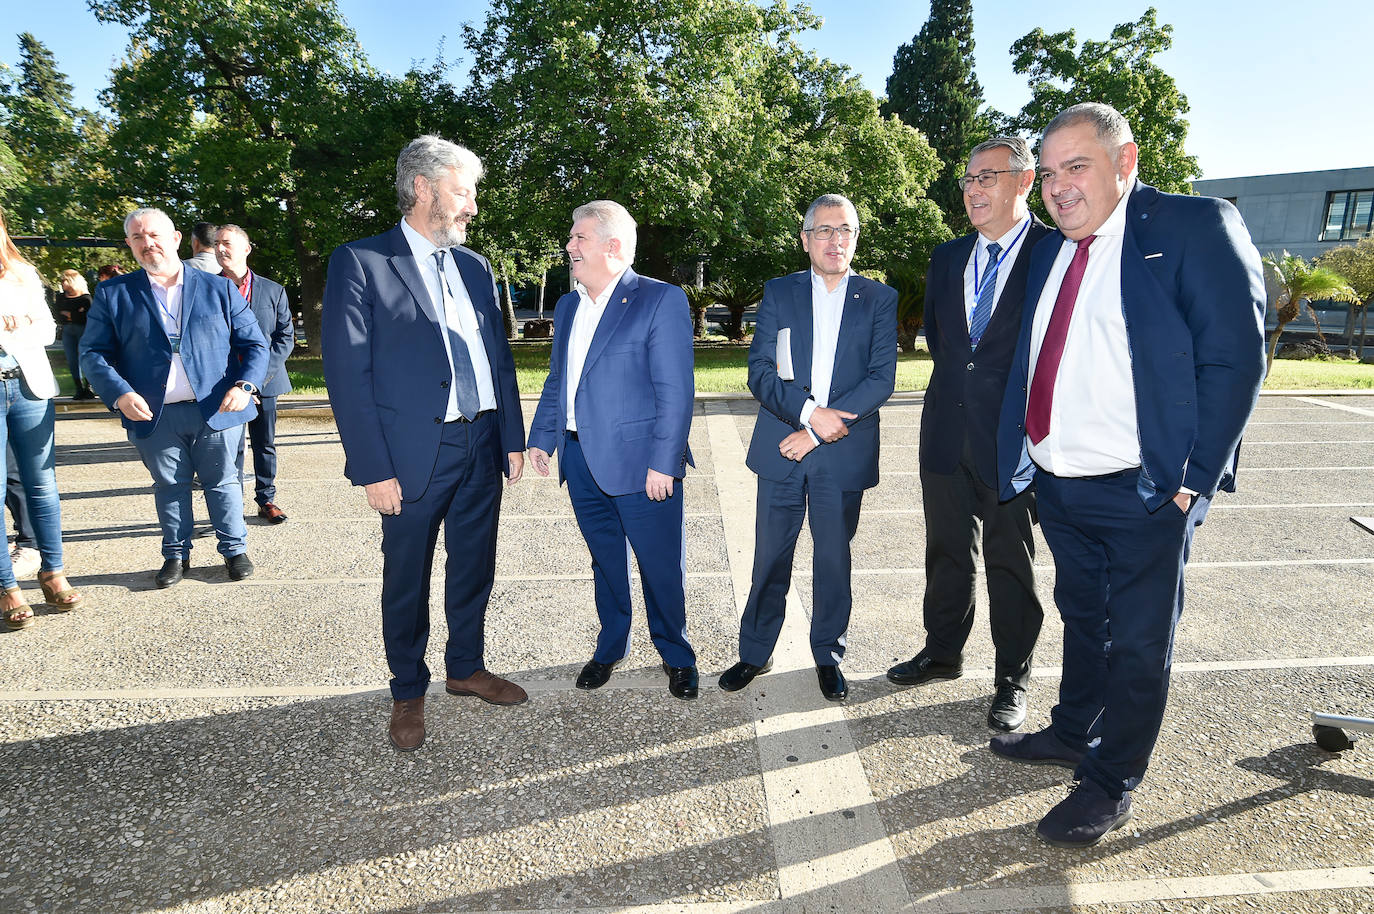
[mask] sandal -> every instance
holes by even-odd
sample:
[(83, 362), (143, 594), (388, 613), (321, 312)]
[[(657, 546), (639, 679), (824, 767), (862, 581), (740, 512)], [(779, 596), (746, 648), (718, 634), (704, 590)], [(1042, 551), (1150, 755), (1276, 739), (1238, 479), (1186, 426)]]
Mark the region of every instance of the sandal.
[(38, 577), (38, 581), (43, 592), (45, 603), (59, 612), (69, 612), (82, 606), (85, 598), (76, 590), (70, 587), (59, 591), (49, 584), (56, 579), (66, 577), (63, 570), (41, 572)]
[(16, 587), (4, 591), (3, 599), (17, 598), (21, 601), (19, 606), (0, 606), (0, 611), (3, 615), (7, 628), (15, 631), (24, 629), (34, 624), (34, 616), (31, 608), (27, 602), (23, 600), (20, 589)]

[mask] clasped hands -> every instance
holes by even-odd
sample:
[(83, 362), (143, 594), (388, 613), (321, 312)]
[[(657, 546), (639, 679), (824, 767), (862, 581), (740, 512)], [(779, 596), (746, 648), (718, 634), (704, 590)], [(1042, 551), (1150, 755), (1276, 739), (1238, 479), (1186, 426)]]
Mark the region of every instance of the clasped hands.
[(850, 433), (845, 421), (857, 418), (857, 414), (827, 407), (817, 407), (810, 416), (810, 431), (804, 428), (785, 437), (779, 445), (779, 453), (786, 458), (799, 462), (818, 445), (809, 432), (813, 432), (824, 442), (831, 444)]
[[(115, 406), (124, 416), (132, 421), (150, 421), (154, 417), (145, 398), (131, 389), (119, 397), (115, 402)], [(231, 386), (226, 392), (219, 407), (218, 412), (238, 412), (244, 410), (254, 397), (238, 386)]]

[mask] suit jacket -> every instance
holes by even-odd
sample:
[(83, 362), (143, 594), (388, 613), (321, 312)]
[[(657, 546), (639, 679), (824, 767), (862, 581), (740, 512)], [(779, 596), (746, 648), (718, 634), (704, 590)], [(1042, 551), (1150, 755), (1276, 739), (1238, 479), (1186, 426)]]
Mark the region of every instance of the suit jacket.
[(293, 389), (284, 363), (296, 344), (294, 326), (286, 290), (277, 283), (253, 272), (250, 287), (251, 295), (250, 306), (269, 347), (269, 360), (265, 378), (261, 387), (261, 395), (273, 397), (288, 393)]
[[(134, 390), (147, 401), (154, 418), (140, 423), (123, 417), (122, 424), (140, 439), (151, 434), (161, 417), (172, 356), (171, 344), (163, 326), (147, 273), (141, 270), (104, 281), (97, 287), (80, 346), (82, 374), (110, 409), (124, 393)], [(242, 379), (261, 387), (268, 363), (267, 345), (249, 306), (232, 282), (222, 276), (183, 266), (182, 317), (180, 356), (205, 423), (218, 431), (252, 420), (258, 412), (252, 402), (241, 412), (218, 411), (227, 389)]]
[[(330, 256), (323, 306), (321, 339), (324, 371), (331, 404), (346, 456), (345, 473), (353, 484), (362, 485), (397, 478), (405, 501), (416, 501), (427, 489), (437, 458), (452, 376), (452, 365), (442, 338), (448, 331), (434, 304), (400, 225), (385, 233), (341, 246)], [(515, 370), (496, 296), (495, 280), (487, 260), (464, 246), (449, 249), (474, 307), (482, 341), (491, 367), (496, 398), (498, 434), (492, 438), (490, 457), (509, 474), (508, 454), (524, 450), (524, 430)]]
[[(648, 468), (681, 479), (692, 460), (688, 443), (694, 400), (693, 332), (687, 299), (681, 288), (626, 270), (610, 298), (593, 336), (575, 392), (575, 411), (581, 448), (596, 484), (612, 496), (644, 491)], [(569, 337), (582, 298), (575, 291), (560, 298), (555, 309), (555, 327), (549, 370), (530, 432), (529, 445), (551, 453), (562, 446), (567, 425), (566, 392)], [(565, 479), (560, 461), (560, 481)]]
[[(1209, 497), (1220, 488), (1232, 491), (1239, 441), (1255, 403), (1264, 374), (1263, 326), (1266, 298), (1260, 259), (1236, 207), (1218, 198), (1166, 194), (1137, 181), (1128, 202), (1121, 260), (1122, 305), (1130, 350), (1142, 464), (1137, 491), (1152, 512), (1185, 486)], [(1029, 270), (1020, 336), (1006, 391), (998, 432), (999, 482), (1004, 500), (1025, 488), (1035, 472), (1026, 452), (1024, 428), (1031, 330), (1040, 296), (1064, 238), (1055, 230), (1035, 247)]]
[[(833, 443), (820, 443), (805, 459), (823, 464), (843, 491), (860, 491), (878, 484), (879, 436), (879, 409), (894, 391), (897, 350), (897, 293), (892, 288), (857, 275), (849, 276), (837, 344), (828, 406), (858, 414), (858, 419), (848, 421), (849, 434)], [(747, 466), (761, 477), (780, 482), (798, 471), (801, 464), (780, 455), (778, 446), (784, 438), (803, 427), (800, 421), (801, 409), (810, 397), (813, 330), (811, 273), (810, 269), (768, 281), (759, 310), (748, 362), (748, 385), (760, 406), (747, 457)], [(783, 380), (778, 373), (777, 346), (779, 330), (790, 328), (790, 348), (795, 379)]]
[(989, 488), (997, 485), (996, 439), (1002, 401), (1018, 338), (1027, 272), (1035, 243), (1052, 231), (1033, 215), (1014, 261), (1004, 261), (999, 269), (1009, 273), (976, 353), (970, 345), (965, 297), (964, 274), (978, 236), (976, 232), (938, 246), (933, 252), (926, 279), (923, 329), (935, 366), (923, 401), (919, 455), (922, 469), (939, 474), (953, 474), (961, 458), (967, 438), (978, 476)]

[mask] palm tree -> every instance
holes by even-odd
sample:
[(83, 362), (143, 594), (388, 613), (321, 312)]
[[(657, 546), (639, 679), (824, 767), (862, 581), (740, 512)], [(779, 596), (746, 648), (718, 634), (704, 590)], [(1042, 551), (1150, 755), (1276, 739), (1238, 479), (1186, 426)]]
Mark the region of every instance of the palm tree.
[(692, 320), (694, 337), (700, 338), (705, 334), (706, 312), (711, 305), (717, 303), (714, 294), (710, 289), (688, 284), (682, 287), (687, 297)]
[(1269, 337), (1266, 358), (1266, 374), (1271, 367), (1283, 327), (1299, 316), (1301, 309), (1305, 308), (1316, 326), (1318, 338), (1325, 342), (1312, 301), (1317, 300), (1331, 300), (1355, 303), (1360, 299), (1344, 278), (1327, 268), (1308, 264), (1301, 256), (1289, 254), (1285, 249), (1281, 255), (1269, 254), (1261, 259), (1279, 289), (1276, 304), (1277, 324)]
[(729, 316), (721, 328), (729, 340), (740, 340), (744, 337), (743, 326), (744, 311), (760, 302), (764, 291), (761, 285), (747, 280), (737, 281), (726, 278), (715, 281), (707, 286), (715, 302), (728, 310)]

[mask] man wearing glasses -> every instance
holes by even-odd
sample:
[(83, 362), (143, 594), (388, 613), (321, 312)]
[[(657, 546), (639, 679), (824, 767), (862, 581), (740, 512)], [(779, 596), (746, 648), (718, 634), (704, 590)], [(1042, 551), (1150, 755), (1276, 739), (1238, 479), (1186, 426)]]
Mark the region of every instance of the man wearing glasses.
[(768, 668), (782, 626), (796, 540), (808, 511), (814, 547), (811, 647), (822, 695), (830, 701), (844, 701), (848, 688), (840, 669), (851, 608), (850, 542), (856, 533), (863, 491), (878, 484), (879, 409), (894, 390), (897, 345), (896, 290), (854, 274), (849, 267), (857, 245), (859, 222), (854, 205), (843, 196), (828, 193), (816, 199), (806, 213), (800, 241), (811, 262), (811, 269), (769, 281), (765, 288), (749, 356), (748, 384), (760, 406), (746, 463), (758, 478), (755, 556), (750, 594), (741, 621), (739, 661), (719, 677), (722, 690), (740, 690)]
[(997, 423), (1018, 334), (1030, 251), (1050, 230), (1028, 211), (1027, 201), (1034, 179), (1035, 159), (1025, 139), (1000, 135), (973, 148), (965, 175), (958, 179), (965, 209), (975, 232), (935, 248), (927, 275), (924, 315), (925, 335), (935, 366), (923, 403), (919, 454), (926, 537), (924, 602), (925, 645), (911, 660), (892, 667), (886, 675), (892, 682), (909, 686), (963, 675), (963, 650), (974, 623), (976, 566), (980, 535), (989, 601), (988, 611), (995, 654), (995, 695), (986, 719), (990, 727), (1007, 732), (1019, 728), (1026, 716), (1026, 689), (1043, 614), (1033, 583), (1033, 492), (1025, 491), (1006, 503), (998, 502), (996, 446)]

